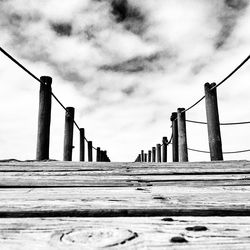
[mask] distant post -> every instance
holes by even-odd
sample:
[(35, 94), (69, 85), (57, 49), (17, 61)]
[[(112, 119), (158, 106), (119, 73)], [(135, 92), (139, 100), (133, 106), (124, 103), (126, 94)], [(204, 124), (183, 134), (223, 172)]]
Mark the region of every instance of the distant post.
[(48, 76), (44, 76), (40, 77), (40, 79), (43, 83), (40, 84), (39, 103), (38, 125), (37, 141), (36, 156), (36, 160), (40, 161), (41, 160), (48, 160), (49, 158), (49, 151), (50, 133), (51, 111), (51, 90), (52, 78)]
[(75, 111), (73, 107), (67, 107), (66, 110), (65, 116), (65, 120), (64, 139), (64, 151), (63, 160), (66, 161), (72, 161), (72, 157), (73, 141), (73, 136), (74, 118), (74, 111)]
[(163, 137), (162, 142), (163, 143), (162, 148), (162, 162), (167, 162), (167, 145), (168, 141), (167, 137)]
[(208, 137), (209, 141), (210, 155), (211, 161), (222, 160), (223, 160), (223, 157), (222, 146), (220, 129), (219, 114), (218, 110), (217, 93), (216, 89), (217, 88), (211, 89), (217, 85), (214, 83), (211, 84), (207, 83), (204, 85), (205, 93), (206, 113), (207, 117), (207, 121)]
[(152, 162), (156, 162), (156, 147), (152, 147)]
[(157, 148), (156, 146), (157, 150), (157, 162), (161, 162), (161, 144), (157, 144)]
[(107, 152), (105, 149), (104, 154), (104, 162), (107, 162), (108, 161)]
[(93, 161), (92, 146), (92, 141), (88, 141), (88, 161), (91, 162)]
[(148, 162), (151, 162), (151, 150), (148, 150)]
[(141, 150), (141, 162), (144, 162), (145, 161), (144, 152), (145, 151)]
[(147, 162), (147, 153), (144, 154), (144, 158), (145, 160), (143, 161)]
[(141, 162), (141, 154), (139, 154), (138, 157), (138, 162)]
[(98, 162), (102, 161), (101, 160), (101, 151), (100, 147), (97, 147), (96, 160)]
[(177, 162), (179, 161), (178, 152), (178, 131), (177, 116), (177, 112), (173, 112), (170, 119), (172, 123), (172, 154), (173, 162)]
[(103, 152), (100, 148), (100, 162), (103, 162)]
[(138, 155), (135, 161), (135, 162), (139, 162), (140, 156), (141, 155)]
[(185, 109), (183, 108), (178, 108), (177, 113), (178, 134), (178, 141), (179, 161), (182, 162), (187, 162), (188, 160), (187, 140), (186, 131), (186, 122)]
[(101, 162), (104, 162), (105, 161), (105, 157), (104, 152), (105, 151), (101, 150)]
[(85, 130), (84, 128), (80, 128), (80, 161), (85, 161)]

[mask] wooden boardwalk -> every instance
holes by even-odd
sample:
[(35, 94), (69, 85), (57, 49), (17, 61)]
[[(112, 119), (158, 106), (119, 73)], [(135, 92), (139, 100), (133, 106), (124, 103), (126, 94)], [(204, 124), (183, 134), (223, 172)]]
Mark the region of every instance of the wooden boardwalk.
[(98, 249), (102, 248), (115, 249), (250, 249), (250, 161), (234, 161), (198, 163), (169, 163), (165, 164), (141, 163), (99, 163), (53, 162), (0, 162), (0, 249)]

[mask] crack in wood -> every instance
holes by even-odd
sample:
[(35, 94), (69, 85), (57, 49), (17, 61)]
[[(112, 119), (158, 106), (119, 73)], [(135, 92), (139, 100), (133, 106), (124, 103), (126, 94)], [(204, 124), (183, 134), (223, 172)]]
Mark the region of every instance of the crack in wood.
[(123, 245), (130, 241), (134, 240), (134, 239), (139, 237), (140, 236), (136, 233), (138, 232), (134, 232), (130, 230), (128, 230), (132, 235), (129, 237), (125, 239), (120, 242), (114, 243), (115, 244), (106, 245), (105, 248), (108, 247), (112, 247), (120, 245)]

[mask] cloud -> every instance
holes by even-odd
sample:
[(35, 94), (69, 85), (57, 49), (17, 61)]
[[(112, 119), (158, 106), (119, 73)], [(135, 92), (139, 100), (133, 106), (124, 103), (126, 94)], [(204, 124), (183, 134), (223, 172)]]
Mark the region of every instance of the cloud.
[(123, 27), (127, 30), (139, 35), (141, 35), (145, 32), (147, 24), (146, 21), (146, 16), (142, 11), (142, 10), (135, 5), (133, 1), (123, 0), (112, 0), (111, 3), (111, 13), (115, 16), (115, 20), (119, 23), (122, 23)]
[(174, 58), (171, 56), (166, 52), (157, 52), (153, 54), (148, 56), (138, 56), (123, 62), (114, 64), (112, 65), (104, 65), (99, 68), (100, 70), (107, 71), (121, 72), (132, 73), (144, 72), (148, 73), (154, 71), (163, 71), (164, 69), (163, 63), (161, 61), (163, 58), (170, 57), (167, 59)]
[[(29, 0), (10, 0), (0, 2), (0, 21), (2, 46), (38, 75), (46, 74), (53, 77), (53, 88), (65, 105), (75, 105), (77, 118), (85, 127), (89, 137), (96, 143), (107, 146), (115, 160), (127, 160), (132, 158), (141, 147), (149, 148), (170, 132), (169, 121), (170, 114), (180, 106), (187, 106), (203, 95), (203, 83), (220, 79), (231, 70), (233, 66), (249, 52), (250, 37), (246, 29), (249, 22), (250, 11), (248, 1), (189, 0), (185, 1), (165, 0), (87, 0), (83, 1), (77, 0), (68, 1), (50, 0), (37, 1)], [(11, 82), (17, 89), (9, 87), (14, 97), (20, 100), (20, 110), (25, 109), (26, 105), (17, 97), (21, 94), (26, 98), (33, 95), (35, 90), (24, 84), (20, 87), (18, 82), (29, 79), (20, 74), (14, 75), (17, 70), (6, 62), (0, 68), (1, 72), (8, 72), (11, 76)], [(248, 81), (247, 72), (243, 72), (242, 79), (236, 81), (243, 86), (241, 90), (234, 87), (224, 90), (221, 103), (230, 106), (231, 95), (243, 96), (246, 101), (248, 89), (243, 83)], [(60, 151), (56, 149), (63, 126), (58, 122), (65, 114), (54, 106), (54, 116), (53, 134), (58, 139), (52, 139), (55, 158), (60, 158)], [(206, 138), (202, 129), (197, 135), (193, 133), (190, 140), (191, 145), (206, 146)], [(195, 118), (205, 120), (203, 105), (187, 115)], [(16, 133), (6, 125), (0, 132), (0, 140), (7, 140), (2, 135)], [(225, 120), (230, 119), (230, 112), (226, 110), (222, 115)], [(0, 77), (1, 82), (9, 82), (8, 77)], [(5, 105), (7, 99), (2, 99), (1, 105)], [(36, 124), (36, 120), (32, 120), (29, 124)], [(31, 135), (35, 137), (35, 127)], [(200, 137), (205, 138), (201, 145)], [(30, 112), (35, 114), (35, 107)], [(200, 159), (204, 156), (193, 156)], [(24, 130), (24, 122), (20, 122)], [(27, 116), (26, 120), (32, 119)], [(13, 105), (13, 115), (15, 110)]]
[(226, 43), (228, 39), (231, 35), (234, 30), (234, 29), (237, 24), (239, 18), (243, 15), (247, 8), (249, 4), (249, 2), (245, 0), (225, 0), (223, 6), (222, 6), (218, 16), (218, 20), (221, 26), (219, 33), (215, 41), (215, 47), (216, 49), (220, 49)]
[(70, 36), (72, 33), (72, 25), (69, 23), (51, 23), (51, 26), (54, 31), (60, 36)]

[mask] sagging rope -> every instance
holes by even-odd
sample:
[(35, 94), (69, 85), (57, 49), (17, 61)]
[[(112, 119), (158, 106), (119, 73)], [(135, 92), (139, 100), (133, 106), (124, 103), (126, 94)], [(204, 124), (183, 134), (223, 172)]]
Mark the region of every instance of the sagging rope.
[[(221, 123), (219, 124), (223, 126), (226, 125), (239, 125), (250, 124), (250, 121), (246, 121), (242, 122), (235, 122), (225, 123)], [(193, 123), (206, 125), (208, 123), (206, 122), (197, 121), (191, 120), (186, 120), (186, 122), (188, 122)]]

